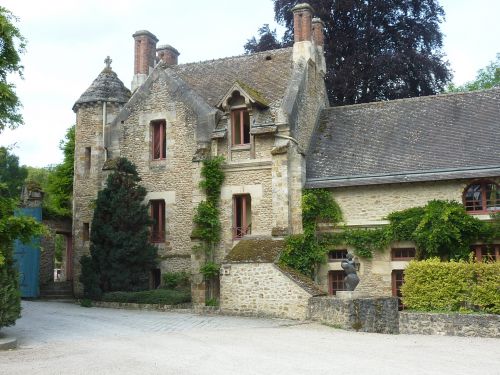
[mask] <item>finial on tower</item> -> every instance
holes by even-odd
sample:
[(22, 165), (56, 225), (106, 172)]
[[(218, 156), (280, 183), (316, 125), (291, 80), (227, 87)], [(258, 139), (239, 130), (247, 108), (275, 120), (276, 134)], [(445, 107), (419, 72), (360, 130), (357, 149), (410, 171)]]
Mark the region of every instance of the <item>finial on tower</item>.
[(106, 69), (111, 69), (112, 58), (111, 60), (110, 56), (107, 56), (105, 60), (104, 61), (106, 65)]

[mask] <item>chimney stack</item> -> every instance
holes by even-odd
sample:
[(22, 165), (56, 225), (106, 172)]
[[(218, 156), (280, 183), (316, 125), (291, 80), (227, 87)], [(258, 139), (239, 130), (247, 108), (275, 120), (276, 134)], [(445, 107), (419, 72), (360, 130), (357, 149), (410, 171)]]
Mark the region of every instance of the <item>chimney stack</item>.
[(134, 42), (134, 76), (132, 84), (132, 91), (133, 91), (144, 82), (155, 64), (156, 52), (156, 44), (159, 40), (152, 33), (146, 30), (140, 30), (133, 34)]
[(313, 18), (312, 21), (312, 35), (314, 43), (319, 47), (324, 47), (324, 22), (319, 18)]
[(158, 61), (162, 61), (168, 65), (177, 65), (178, 63), (178, 57), (180, 54), (175, 48), (169, 45), (161, 45), (156, 49), (157, 55), (157, 59)]
[(312, 20), (313, 8), (309, 4), (305, 3), (301, 3), (296, 5), (292, 10), (294, 17), (294, 42), (297, 43), (297, 42), (310, 41), (312, 40)]

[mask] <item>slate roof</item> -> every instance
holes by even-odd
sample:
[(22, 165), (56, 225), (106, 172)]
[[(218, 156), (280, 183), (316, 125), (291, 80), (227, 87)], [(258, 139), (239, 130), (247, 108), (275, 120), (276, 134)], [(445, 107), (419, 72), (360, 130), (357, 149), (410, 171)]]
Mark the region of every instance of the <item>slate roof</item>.
[(257, 92), (270, 103), (277, 101), (283, 97), (291, 75), (293, 66), (292, 57), (292, 48), (283, 48), (249, 55), (245, 55), (201, 62), (184, 64), (171, 67), (191, 88), (207, 101), (209, 105), (216, 106), (235, 82), (240, 82), (250, 87)]
[(129, 100), (131, 95), (130, 90), (126, 88), (122, 81), (118, 77), (116, 73), (110, 68), (106, 67), (103, 70), (87, 89), (74, 104), (73, 109), (74, 111), (80, 104), (103, 101), (110, 102), (125, 103)]
[(393, 182), (419, 181), (500, 175), (500, 87), (488, 90), (468, 93), (450, 94), (330, 108), (325, 109), (322, 113), (307, 156), (307, 187), (330, 187)]

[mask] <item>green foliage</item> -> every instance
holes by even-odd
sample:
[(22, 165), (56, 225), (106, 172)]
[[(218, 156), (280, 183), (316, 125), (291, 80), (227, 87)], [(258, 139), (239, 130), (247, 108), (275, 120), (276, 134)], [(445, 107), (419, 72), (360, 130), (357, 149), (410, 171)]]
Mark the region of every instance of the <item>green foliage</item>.
[(48, 211), (56, 216), (71, 217), (73, 184), (74, 168), (75, 129), (74, 125), (68, 129), (64, 139), (60, 143), (60, 148), (63, 152), (64, 156), (63, 162), (55, 167), (48, 176), (47, 183), (44, 190), (48, 193), (46, 199), (47, 203), (45, 205)]
[(9, 74), (16, 73), (22, 78), (23, 65), (21, 65), (20, 56), (25, 50), (25, 40), (16, 26), (14, 25), (17, 19), (13, 14), (4, 7), (0, 6), (0, 101), (0, 133), (7, 127), (14, 129), (24, 121), (19, 111), (21, 104), (15, 92), (15, 86), (7, 81)]
[(24, 166), (19, 166), (19, 160), (17, 156), (10, 153), (6, 147), (0, 147), (0, 182), (6, 185), (8, 191), (8, 195), (12, 198), (16, 199), (20, 197), (21, 189), (28, 174), (28, 169)]
[[(155, 266), (157, 248), (149, 243), (149, 226), (151, 222), (147, 206), (143, 202), (147, 191), (139, 185), (140, 179), (134, 165), (126, 159), (120, 157), (116, 162), (116, 170), (108, 176), (106, 187), (98, 193), (91, 227), (90, 250), (92, 261), (88, 263), (89, 268), (93, 267), (94, 272), (98, 275), (100, 288), (103, 292), (114, 291), (134, 291), (148, 288), (149, 271)], [(91, 274), (82, 273), (82, 277), (92, 279)], [(93, 291), (93, 286), (89, 282), (88, 289)]]
[(463, 92), (480, 90), (500, 86), (500, 53), (497, 52), (496, 59), (492, 61), (485, 67), (481, 69), (477, 72), (476, 79), (472, 81), (466, 83), (460, 86), (456, 86), (452, 84), (448, 86), (447, 91), (450, 92)]
[(328, 222), (334, 225), (340, 221), (342, 217), (340, 208), (333, 198), (328, 190), (318, 189), (304, 189), (302, 196), (302, 217), (304, 233), (299, 235), (294, 235), (288, 236), (285, 240), (286, 245), (284, 250), (280, 257), (280, 263), (284, 265), (292, 268), (312, 278), (313, 278), (317, 264), (324, 262), (327, 250), (327, 246), (323, 241), (319, 241), (316, 233), (318, 223), (323, 222)]
[(249, 38), (244, 46), (245, 54), (255, 53), (281, 48), (283, 47), (282, 43), (277, 39), (276, 29), (272, 30), (270, 29), (269, 24), (265, 24), (258, 29), (259, 38), (258, 42), (255, 37)]
[[(389, 245), (390, 241), (386, 228), (366, 229), (368, 230), (361, 229), (345, 228), (342, 232), (326, 235), (322, 238), (324, 242), (330, 244), (343, 244), (351, 247), (354, 249), (354, 253), (359, 256), (365, 258), (371, 258), (374, 252), (383, 250)], [(332, 236), (335, 240), (332, 241)]]
[(220, 266), (214, 262), (212, 261), (208, 261), (200, 268), (200, 272), (204, 275), (205, 279), (210, 279), (219, 275)]
[(203, 178), (200, 183), (200, 187), (204, 190), (207, 196), (207, 201), (210, 202), (216, 207), (220, 198), (221, 188), (224, 181), (225, 176), (222, 167), (224, 159), (221, 155), (216, 157), (203, 160), (203, 165), (201, 171), (201, 175)]
[(99, 300), (102, 296), (102, 291), (99, 284), (100, 284), (99, 276), (96, 271), (97, 267), (94, 263), (92, 257), (85, 255), (80, 258), (81, 272), (79, 280), (84, 286), (84, 297), (88, 299)]
[(213, 307), (217, 307), (219, 304), (218, 300), (215, 298), (209, 298), (211, 299), (207, 299), (205, 303), (205, 306)]
[(403, 297), (403, 302), (407, 308), (424, 311), (479, 311), (500, 314), (500, 294), (498, 289), (500, 284), (500, 263), (479, 263), (460, 261), (441, 262), (438, 257), (422, 261), (411, 261), (404, 274), (405, 281), (401, 289)]
[(33, 237), (45, 234), (44, 226), (31, 217), (21, 216), (13, 216), (17, 205), (17, 201), (11, 198), (7, 186), (4, 184), (0, 183), (0, 328), (6, 326), (15, 324), (16, 319), (19, 318), (21, 309), (20, 302), (20, 296), (18, 280), (18, 274), (14, 266), (13, 247), (13, 240), (18, 239), (25, 243), (31, 241)]
[(189, 275), (185, 272), (168, 272), (163, 274), (163, 276), (164, 288), (169, 289), (177, 289), (179, 288), (184, 289), (188, 289), (189, 287)]
[(88, 299), (89, 298), (85, 298), (80, 301), (80, 306), (83, 307), (88, 308), (92, 307), (92, 300)]
[(133, 292), (125, 292), (121, 291), (105, 293), (102, 298), (103, 301), (110, 302), (132, 303), (147, 304), (177, 305), (178, 304), (191, 302), (191, 296), (189, 290), (156, 289), (152, 290)]
[(196, 226), (193, 232), (193, 237), (199, 238), (206, 243), (209, 248), (214, 244), (220, 241), (221, 224), (219, 217), (219, 211), (217, 207), (213, 205), (213, 203), (209, 201), (201, 201), (197, 207), (193, 220)]

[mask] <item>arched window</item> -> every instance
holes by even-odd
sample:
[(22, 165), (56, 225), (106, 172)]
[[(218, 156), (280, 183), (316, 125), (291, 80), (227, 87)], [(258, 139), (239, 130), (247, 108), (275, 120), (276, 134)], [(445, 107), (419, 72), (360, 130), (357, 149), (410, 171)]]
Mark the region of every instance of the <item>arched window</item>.
[(500, 190), (497, 184), (491, 181), (485, 180), (475, 182), (466, 187), (463, 198), (465, 207), (468, 212), (485, 213), (490, 213), (496, 211), (500, 211)]

